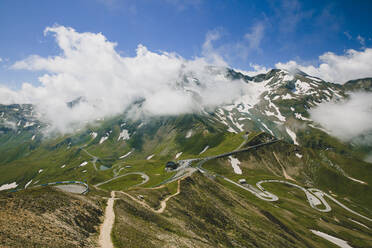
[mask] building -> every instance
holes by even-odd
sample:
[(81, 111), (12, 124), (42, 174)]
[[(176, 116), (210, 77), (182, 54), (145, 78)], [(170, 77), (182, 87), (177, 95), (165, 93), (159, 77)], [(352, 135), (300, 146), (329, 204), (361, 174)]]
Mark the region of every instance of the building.
[(237, 181), (241, 184), (246, 184), (246, 179), (240, 179)]
[(172, 161), (170, 161), (166, 163), (166, 168), (165, 166), (166, 170), (174, 170), (178, 168), (178, 164)]

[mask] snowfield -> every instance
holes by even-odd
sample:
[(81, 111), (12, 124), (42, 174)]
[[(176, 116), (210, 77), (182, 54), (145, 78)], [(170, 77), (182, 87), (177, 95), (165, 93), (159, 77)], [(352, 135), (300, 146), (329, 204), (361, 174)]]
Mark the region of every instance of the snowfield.
[(89, 162), (85, 161), (83, 162), (78, 166), (82, 167), (88, 164), (88, 163)]
[(208, 144), (199, 154), (199, 155), (205, 152), (209, 147)]
[(370, 229), (370, 228), (362, 223), (359, 222), (350, 218), (348, 218), (349, 220), (357, 224), (366, 228), (366, 229)]
[(90, 135), (91, 135), (93, 140), (94, 139), (96, 138), (98, 134), (96, 132), (92, 132)]
[(340, 247), (343, 248), (353, 248), (346, 242), (348, 241), (345, 241), (336, 237), (334, 237), (328, 234), (319, 231), (313, 230), (309, 230), (316, 235), (321, 237)]
[(18, 186), (16, 182), (15, 182), (8, 184), (4, 184), (0, 186), (0, 191), (11, 189), (16, 188)]
[(101, 138), (99, 142), (99, 144), (101, 144), (108, 139), (108, 136), (105, 136), (101, 137)]
[(119, 136), (117, 140), (119, 141), (120, 139), (124, 140), (128, 140), (130, 138), (128, 130), (124, 129), (120, 132)]
[(239, 165), (240, 165), (240, 161), (236, 158), (231, 157), (233, 156), (229, 156), (230, 161), (231, 165), (232, 166), (235, 173), (236, 174), (242, 175), (240, 174), (242, 174), (242, 171)]
[(26, 128), (34, 125), (37, 123), (31, 122), (26, 122), (24, 126), (24, 128)]
[(27, 182), (24, 188), (26, 189), (32, 182), (33, 180), (32, 179), (28, 182)]
[(292, 139), (295, 145), (299, 145), (297, 141), (297, 137), (295, 133), (296, 132), (291, 131), (290, 129), (286, 127), (286, 131), (288, 134)]
[(183, 152), (180, 152), (176, 154), (175, 159), (177, 159), (181, 156)]
[(130, 151), (124, 155), (120, 156), (119, 159), (122, 159), (127, 157), (133, 152), (131, 151)]
[(192, 130), (189, 130), (186, 134), (185, 138), (190, 138), (192, 135)]
[(302, 120), (307, 121), (311, 121), (311, 119), (304, 117), (303, 117), (301, 113), (294, 113), (296, 118)]
[(151, 155), (146, 158), (147, 160), (151, 160), (155, 155), (156, 154), (153, 154)]

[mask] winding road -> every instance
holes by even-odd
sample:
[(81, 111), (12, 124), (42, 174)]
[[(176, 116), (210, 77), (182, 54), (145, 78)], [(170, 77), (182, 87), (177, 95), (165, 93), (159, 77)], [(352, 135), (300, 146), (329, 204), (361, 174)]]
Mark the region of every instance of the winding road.
[(92, 158), (92, 163), (95, 170), (98, 171), (97, 166), (96, 168), (96, 163), (98, 159), (99, 158), (91, 154), (85, 149), (82, 147), (80, 147), (82, 150), (83, 151), (89, 156)]
[[(294, 183), (282, 180), (262, 180), (256, 183), (256, 187), (250, 184), (245, 183), (241, 184), (234, 181), (224, 176), (208, 171), (201, 166), (212, 158), (208, 157), (199, 162), (197, 166), (198, 169), (201, 173), (206, 174), (214, 175), (219, 177), (230, 183), (251, 193), (260, 199), (266, 201), (274, 202), (279, 200), (279, 197), (272, 193), (265, 190), (262, 184), (267, 183), (279, 183), (286, 184), (293, 187), (297, 188), (303, 191), (307, 198), (309, 205), (313, 208), (321, 212), (329, 212), (333, 209), (331, 207), (325, 199), (326, 196), (335, 203), (347, 211), (364, 219), (372, 222), (372, 219), (365, 216), (347, 207), (343, 204), (330, 195), (318, 189), (312, 188), (307, 189)], [(227, 156), (229, 155), (223, 154), (224, 155), (214, 156), (219, 158)]]
[(132, 186), (131, 187), (141, 186), (140, 185), (144, 184), (149, 181), (149, 176), (146, 174), (142, 172), (131, 172), (118, 176), (116, 176), (110, 179), (100, 183), (93, 185), (96, 187), (98, 187), (102, 185), (117, 179), (122, 177), (135, 174), (140, 175), (143, 179), (144, 180), (140, 183)]
[[(252, 146), (243, 149), (239, 149), (246, 143), (244, 142), (234, 151), (204, 158), (196, 158), (177, 161), (180, 165), (175, 171), (177, 172), (168, 179), (149, 189), (158, 189), (165, 186), (167, 184), (178, 180), (177, 191), (173, 194), (168, 196), (160, 201), (160, 209), (154, 209), (145, 202), (136, 198), (128, 193), (122, 191), (118, 191), (152, 212), (160, 214), (164, 212), (167, 206), (167, 201), (181, 193), (181, 180), (192, 175), (195, 171), (199, 171), (202, 173), (217, 176), (230, 183), (251, 193), (260, 199), (265, 201), (274, 202), (279, 200), (279, 197), (265, 189), (262, 185), (269, 183), (279, 183), (288, 185), (294, 187), (303, 191), (310, 206), (320, 212), (330, 212), (332, 209), (325, 199), (327, 197), (339, 206), (353, 214), (358, 216), (368, 221), (372, 221), (371, 219), (352, 210), (328, 194), (318, 189), (312, 188), (307, 189), (294, 183), (282, 180), (262, 180), (256, 183), (256, 187), (247, 183), (241, 184), (234, 181), (224, 176), (214, 173), (202, 168), (203, 164), (210, 160), (225, 157), (275, 143), (280, 140), (274, 140), (272, 141)], [(111, 191), (111, 196), (108, 200), (105, 212), (105, 218), (101, 228), (99, 239), (99, 243), (102, 248), (109, 248), (114, 247), (111, 238), (111, 232), (115, 220), (115, 216), (113, 208), (115, 199), (115, 191)], [(116, 175), (110, 179), (95, 185), (97, 187), (122, 177), (134, 174), (141, 175), (144, 180), (140, 183), (131, 187), (133, 187), (142, 185), (149, 181), (149, 176), (142, 172), (131, 172), (118, 176)], [(83, 149), (86, 153), (92, 157), (94, 161), (94, 166), (97, 158)], [(285, 170), (283, 166), (278, 159), (275, 153), (274, 154), (275, 158), (277, 159), (284, 172)], [(198, 162), (195, 168), (192, 166), (193, 162)], [(286, 179), (294, 180), (286, 175)]]

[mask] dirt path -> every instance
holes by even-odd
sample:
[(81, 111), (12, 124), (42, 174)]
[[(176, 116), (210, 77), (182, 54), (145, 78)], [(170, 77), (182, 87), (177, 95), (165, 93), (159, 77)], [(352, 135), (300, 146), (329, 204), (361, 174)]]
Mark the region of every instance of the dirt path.
[(177, 192), (175, 194), (171, 195), (170, 195), (160, 202), (160, 206), (162, 206), (157, 210), (154, 211), (157, 213), (163, 213), (167, 205), (167, 201), (174, 197), (175, 196), (177, 196), (180, 192), (180, 181), (182, 180), (178, 180)]
[[(177, 192), (173, 194), (168, 196), (160, 202), (160, 208), (158, 209), (154, 209), (147, 204), (143, 201), (141, 201), (135, 197), (125, 192), (121, 191), (119, 192), (123, 194), (124, 194), (139, 204), (155, 213), (163, 213), (166, 208), (167, 204), (167, 201), (176, 196), (181, 192), (180, 187), (180, 181), (182, 180), (178, 180)], [(157, 188), (161, 188), (165, 186), (161, 186)]]
[(275, 158), (281, 167), (282, 169), (283, 174), (285, 178), (286, 179), (294, 181), (297, 181), (295, 180), (287, 174), (286, 170), (285, 168), (279, 160), (275, 152), (273, 152), (273, 154)]
[(114, 247), (111, 239), (111, 232), (114, 222), (115, 218), (115, 214), (113, 208), (114, 202), (116, 198), (115, 197), (115, 193), (113, 190), (111, 193), (111, 198), (108, 199), (107, 206), (105, 212), (105, 216), (104, 221), (101, 226), (100, 229), (99, 242), (99, 246), (102, 248), (112, 248)]

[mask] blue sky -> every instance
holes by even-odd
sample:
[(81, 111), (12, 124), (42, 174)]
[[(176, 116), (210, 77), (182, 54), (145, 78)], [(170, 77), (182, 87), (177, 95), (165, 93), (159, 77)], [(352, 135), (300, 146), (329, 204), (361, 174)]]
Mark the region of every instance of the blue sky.
[(193, 0), (68, 0), (61, 1), (23, 0), (1, 0), (0, 6), (0, 83), (12, 88), (18, 88), (24, 80), (37, 85), (37, 77), (43, 73), (39, 71), (14, 70), (9, 68), (17, 61), (22, 60), (33, 54), (45, 57), (57, 55), (61, 53), (52, 35), (43, 35), (44, 28), (58, 24), (73, 28), (78, 32), (102, 33), (109, 41), (117, 43), (116, 50), (126, 56), (134, 56), (137, 45), (142, 44), (152, 51), (162, 51), (175, 52), (187, 59), (203, 56), (203, 43), (214, 34), (219, 38), (212, 40), (212, 50), (218, 54), (232, 67), (251, 71), (250, 65), (253, 64), (273, 68), (278, 61), (284, 63), (292, 60), (304, 66), (319, 65), (319, 56), (327, 52), (343, 55), (349, 48), (360, 52), (371, 46), (372, 31), (371, 24), (372, 2), (367, 0), (351, 1), (307, 1), (287, 0), (283, 1)]

